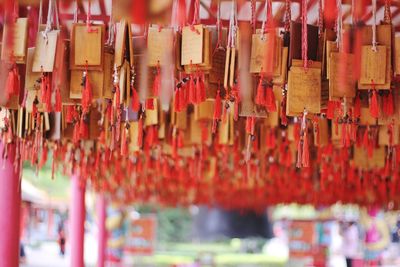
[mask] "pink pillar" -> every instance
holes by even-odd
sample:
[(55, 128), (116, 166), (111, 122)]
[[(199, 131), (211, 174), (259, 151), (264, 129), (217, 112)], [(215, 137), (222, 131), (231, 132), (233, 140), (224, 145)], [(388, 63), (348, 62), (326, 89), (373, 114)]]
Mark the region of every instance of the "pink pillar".
[(106, 223), (106, 211), (107, 203), (106, 198), (103, 194), (99, 194), (97, 201), (97, 205), (98, 225), (98, 261), (97, 266), (100, 267), (105, 267), (106, 249), (107, 238)]
[(71, 178), (71, 198), (69, 214), (70, 225), (69, 234), (70, 246), (71, 260), (70, 267), (84, 267), (84, 235), (85, 209), (85, 185), (81, 183), (80, 179), (79, 174), (73, 174)]
[(8, 151), (8, 157), (3, 159), (2, 155), (4, 146), (0, 141), (0, 227), (1, 231), (0, 238), (0, 266), (15, 267), (19, 267), (19, 252), (20, 230), (21, 193), (20, 186), (19, 171), (15, 170), (14, 166), (15, 150), (15, 146), (9, 144)]

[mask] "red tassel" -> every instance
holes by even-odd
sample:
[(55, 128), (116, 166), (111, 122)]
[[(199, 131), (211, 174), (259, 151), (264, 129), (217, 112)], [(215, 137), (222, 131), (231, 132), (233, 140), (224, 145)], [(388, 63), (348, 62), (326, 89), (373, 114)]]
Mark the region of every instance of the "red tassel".
[(277, 108), (276, 105), (275, 96), (272, 87), (270, 87), (266, 89), (266, 108), (268, 112), (276, 112)]
[(135, 88), (132, 88), (132, 109), (134, 112), (138, 112), (140, 108), (139, 96), (138, 95), (137, 90), (136, 92)]
[(246, 122), (246, 133), (252, 135), (254, 135), (255, 121), (255, 117), (253, 116), (249, 117), (247, 117)]
[(259, 82), (257, 88), (255, 103), (258, 105), (263, 105), (265, 104), (265, 100), (264, 93), (265, 92), (263, 84), (263, 79), (264, 78), (260, 77)]
[(74, 119), (74, 106), (69, 105), (67, 106), (66, 117), (66, 122), (68, 123), (72, 123)]
[(75, 122), (74, 128), (73, 131), (73, 143), (77, 143), (78, 142), (80, 138), (79, 139), (80, 131), (80, 124), (79, 122)]
[(145, 106), (147, 110), (154, 110), (155, 106), (154, 108), (154, 99), (152, 98), (148, 98), (146, 101), (146, 106)]
[(354, 104), (353, 112), (354, 118), (360, 118), (361, 114), (361, 102), (360, 97), (357, 93), (354, 103)]
[(195, 98), (195, 104), (198, 104), (202, 102), (202, 95), (200, 82), (200, 78), (198, 77), (196, 81)]
[(187, 86), (183, 85), (179, 88), (179, 110), (182, 111), (186, 108), (188, 100), (187, 99), (187, 92), (186, 87)]
[(372, 117), (377, 118), (378, 118), (379, 114), (379, 109), (378, 105), (377, 94), (376, 90), (372, 90), (372, 95), (370, 99), (370, 113)]
[(335, 111), (335, 110), (337, 106), (336, 101), (329, 101), (328, 103), (326, 117), (331, 120), (334, 119)]
[(159, 96), (161, 85), (161, 79), (160, 68), (161, 67), (157, 66), (157, 73), (154, 80), (153, 85), (153, 92), (154, 96)]
[(206, 99), (206, 91), (204, 83), (202, 76), (203, 75), (199, 76), (198, 81), (198, 82), (200, 86), (200, 102), (204, 102)]
[(57, 89), (56, 92), (55, 107), (55, 112), (61, 112), (62, 108), (62, 103), (60, 89)]
[(92, 102), (93, 96), (91, 84), (89, 79), (89, 75), (87, 71), (86, 70), (85, 82), (82, 95), (82, 107), (84, 112), (88, 112), (89, 110), (89, 108)]
[(128, 128), (127, 130), (126, 126), (122, 129), (121, 140), (121, 156), (127, 156), (128, 152), (128, 145), (127, 138), (127, 134)]
[(79, 137), (82, 139), (87, 139), (89, 134), (89, 132), (88, 125), (85, 123), (84, 118), (85, 115), (82, 115), (79, 125)]
[(392, 91), (390, 91), (388, 95), (384, 98), (384, 106), (383, 104), (385, 115), (390, 116), (394, 114), (394, 110), (393, 95)]
[(180, 95), (181, 97), (180, 89), (178, 88), (175, 89), (174, 100), (174, 108), (175, 112), (180, 112), (181, 110), (181, 106), (180, 102), (181, 98)]
[(6, 88), (8, 97), (9, 98), (14, 95), (18, 95), (19, 93), (19, 80), (18, 73), (15, 66), (14, 68), (9, 71), (6, 84)]
[(40, 169), (44, 166), (47, 161), (47, 146), (44, 144), (42, 148), (41, 159), (39, 165), (39, 169)]
[(363, 137), (363, 142), (362, 140), (364, 148), (367, 149), (369, 146), (369, 136), (368, 129), (369, 128), (365, 129)]
[(189, 86), (188, 91), (189, 89), (188, 96), (188, 102), (192, 104), (194, 104), (196, 101), (196, 94), (195, 89), (194, 78), (191, 74), (189, 82)]
[(309, 167), (309, 149), (308, 138), (307, 129), (305, 129), (304, 134), (303, 141), (302, 158), (302, 166), (305, 167)]
[(49, 79), (46, 79), (46, 91), (45, 104), (47, 112), (51, 112), (52, 107), (51, 100), (51, 95), (52, 95)]

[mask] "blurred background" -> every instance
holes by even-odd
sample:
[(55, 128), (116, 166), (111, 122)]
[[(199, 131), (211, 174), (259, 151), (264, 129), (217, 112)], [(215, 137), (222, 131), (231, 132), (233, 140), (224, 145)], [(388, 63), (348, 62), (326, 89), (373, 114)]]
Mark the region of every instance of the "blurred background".
[[(353, 259), (353, 266), (364, 266), (364, 259), (370, 257), (381, 258), (383, 266), (400, 266), (400, 217), (398, 212), (387, 212), (376, 209), (360, 209), (355, 206), (336, 206), (315, 208), (311, 206), (285, 205), (271, 207), (259, 213), (223, 210), (216, 207), (198, 206), (169, 208), (153, 205), (124, 205), (110, 201), (107, 210), (107, 266), (332, 266), (336, 267), (345, 266), (346, 257)], [(26, 164), (22, 183), (23, 213), (22, 241), (25, 257), (21, 259), (22, 267), (60, 267), (69, 266), (68, 213), (70, 179), (58, 173), (51, 181), (51, 165), (48, 161), (46, 166), (38, 172)], [(86, 266), (95, 266), (97, 257), (96, 197), (89, 191), (86, 195), (87, 212), (85, 226), (85, 258)], [(65, 255), (60, 252), (62, 238), (65, 243)]]

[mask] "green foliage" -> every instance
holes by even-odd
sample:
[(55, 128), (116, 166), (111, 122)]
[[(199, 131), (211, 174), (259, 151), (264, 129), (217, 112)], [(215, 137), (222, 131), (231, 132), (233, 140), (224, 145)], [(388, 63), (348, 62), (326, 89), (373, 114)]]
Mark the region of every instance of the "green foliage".
[(166, 208), (150, 206), (143, 205), (138, 208), (138, 212), (142, 214), (151, 213), (157, 213), (157, 236), (158, 242), (162, 243), (169, 242), (185, 242), (190, 241), (192, 225), (192, 218), (187, 208)]

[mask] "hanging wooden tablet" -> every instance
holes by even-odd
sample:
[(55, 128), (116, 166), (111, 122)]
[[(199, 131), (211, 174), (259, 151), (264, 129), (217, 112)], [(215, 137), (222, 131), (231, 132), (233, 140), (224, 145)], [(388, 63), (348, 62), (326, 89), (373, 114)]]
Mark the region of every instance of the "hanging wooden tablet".
[[(302, 22), (296, 22), (292, 21), (290, 25), (290, 35), (289, 58), (289, 66), (292, 66), (292, 59), (302, 59)], [(307, 25), (308, 53), (308, 59), (313, 61), (317, 61), (317, 54), (319, 38), (318, 37), (318, 26), (311, 25)]]
[[(250, 62), (250, 72), (255, 73), (266, 72), (268, 67), (267, 59), (272, 59), (272, 71), (271, 76), (278, 76), (281, 74), (282, 52), (282, 39), (276, 36), (274, 32), (270, 33), (262, 34), (260, 33), (252, 35), (251, 55)], [(274, 51), (268, 51), (273, 47)], [(272, 55), (268, 57), (268, 53), (272, 53)]]
[(89, 139), (92, 140), (97, 140), (99, 137), (101, 133), (101, 127), (99, 124), (100, 119), (101, 121), (102, 115), (97, 108), (93, 108), (90, 110), (89, 119)]
[(400, 36), (396, 36), (394, 40), (394, 71), (395, 75), (400, 75)]
[(79, 101), (70, 98), (70, 84), (71, 74), (69, 70), (69, 62), (70, 58), (69, 51), (69, 47), (70, 43), (69, 40), (61, 40), (58, 44), (55, 61), (54, 68), (52, 75), (52, 87), (56, 90), (60, 90), (62, 103), (65, 104), (73, 104)]
[(14, 62), (22, 64), (25, 63), (26, 58), (28, 35), (28, 18), (18, 18), (12, 23), (4, 23), (1, 55), (1, 59), (8, 62)]
[(91, 70), (96, 70), (101, 71), (103, 67), (103, 63), (104, 57), (103, 58), (104, 47), (105, 29), (104, 25), (90, 25), (90, 28), (88, 28), (87, 24), (81, 23), (76, 23), (72, 25), (71, 36), (71, 46), (70, 69), (76, 70), (78, 69), (83, 70), (87, 68)]
[(194, 119), (197, 120), (204, 121), (209, 121), (213, 120), (215, 101), (216, 100), (210, 99), (205, 100), (207, 101), (202, 102), (199, 104), (194, 106)]
[(330, 69), (328, 78), (329, 80), (329, 99), (333, 100), (344, 97), (348, 97), (352, 98), (355, 97), (356, 87), (356, 82), (354, 78), (353, 73), (354, 56), (351, 54), (344, 54), (336, 52), (332, 52), (329, 59), (330, 65)]
[(113, 92), (112, 94), (113, 86), (113, 78), (112, 78), (114, 67), (114, 55), (111, 49), (106, 49), (104, 56), (104, 71), (103, 69), (104, 75), (104, 81), (103, 92), (104, 98), (111, 99), (113, 98)]
[(211, 44), (212, 46), (211, 34), (208, 28), (204, 28), (203, 31), (204, 31), (203, 38), (203, 56), (202, 63), (195, 65), (186, 65), (185, 64), (184, 69), (186, 73), (190, 73), (198, 71), (206, 71), (208, 72), (212, 67), (212, 49)]
[(44, 31), (38, 33), (36, 39), (36, 44), (33, 62), (32, 69), (33, 72), (53, 72), (54, 64), (56, 56), (56, 52), (59, 41), (60, 30), (52, 30), (48, 32)]
[(306, 109), (308, 113), (315, 114), (320, 113), (321, 107), (321, 62), (314, 62), (307, 70), (302, 67), (295, 66), (303, 63), (299, 61), (292, 60), (292, 66), (289, 72), (288, 78), (287, 101), (287, 105), (286, 114), (289, 116), (293, 116), (298, 115), (303, 113), (304, 109)]
[(182, 32), (182, 37), (181, 60), (181, 65), (201, 64), (204, 63), (203, 59), (204, 52), (203, 50), (204, 46), (203, 41), (204, 43), (204, 30), (203, 25), (195, 25), (192, 30), (192, 26), (183, 27)]
[(273, 83), (275, 84), (282, 85), (286, 83), (287, 74), (288, 66), (288, 51), (289, 51), (288, 47), (283, 47), (282, 50), (281, 64), (280, 65), (281, 67), (279, 76), (273, 77)]
[(36, 73), (32, 72), (32, 67), (35, 49), (33, 46), (32, 48), (28, 48), (27, 52), (26, 63), (25, 85), (25, 90), (35, 90), (39, 89), (40, 83), (38, 83), (38, 79), (40, 82), (41, 74), (42, 73)]
[(226, 58), (226, 50), (224, 49), (216, 49), (212, 57), (212, 69), (210, 70), (209, 77), (209, 81), (210, 83), (219, 84), (223, 85), (224, 79), (225, 64)]
[(234, 117), (232, 112), (228, 111), (227, 113), (227, 117), (225, 120), (221, 120), (219, 124), (218, 133), (218, 140), (219, 144), (224, 145), (233, 145), (234, 143)]
[(331, 67), (331, 61), (330, 59), (331, 53), (335, 52), (339, 52), (338, 45), (337, 47), (337, 42), (333, 41), (327, 41), (326, 44), (326, 55), (328, 57), (324, 60), (326, 60), (326, 76), (329, 80), (329, 77), (331, 77), (330, 71)]
[(387, 51), (386, 46), (380, 45), (376, 47), (377, 51), (373, 51), (373, 47), (369, 45), (367, 46), (362, 46), (361, 67), (361, 75), (359, 80), (359, 84), (367, 84), (371, 85), (373, 80), (373, 84), (384, 84), (386, 76), (386, 62), (387, 54), (386, 56)]
[(125, 46), (126, 42), (125, 41), (127, 29), (127, 23), (126, 19), (122, 19), (117, 23), (116, 30), (115, 43), (114, 62), (117, 67), (119, 67), (123, 64), (124, 58)]
[(268, 113), (265, 107), (264, 106), (256, 105), (254, 101), (256, 93), (256, 89), (258, 85), (258, 79), (253, 78), (252, 81), (250, 90), (251, 92), (249, 96), (251, 96), (249, 98), (241, 99), (240, 105), (239, 108), (239, 116), (243, 117), (247, 117), (254, 116), (258, 118), (266, 118), (268, 117)]
[(161, 28), (153, 26), (148, 28), (147, 48), (148, 46), (148, 66), (155, 67), (159, 65), (164, 65), (169, 62), (167, 60), (173, 52), (174, 36), (174, 32), (172, 28)]

